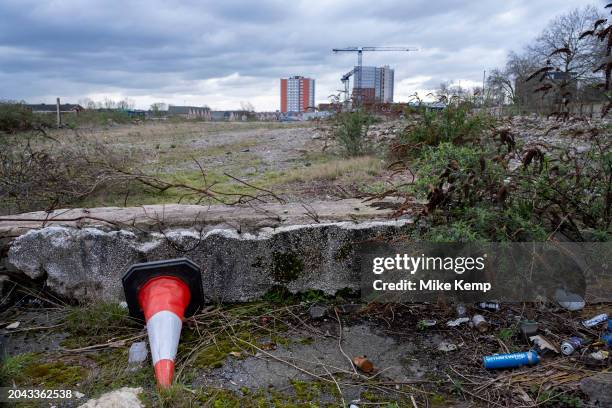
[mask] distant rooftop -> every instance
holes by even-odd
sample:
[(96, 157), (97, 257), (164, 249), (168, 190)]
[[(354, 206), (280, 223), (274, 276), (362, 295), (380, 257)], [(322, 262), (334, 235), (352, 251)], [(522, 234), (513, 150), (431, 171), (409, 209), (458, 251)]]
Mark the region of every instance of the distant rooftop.
[(173, 114), (189, 114), (191, 110), (192, 111), (197, 110), (203, 110), (208, 111), (211, 109), (207, 107), (185, 106), (180, 106), (170, 105), (168, 108), (168, 114), (172, 115)]
[[(26, 104), (25, 106), (30, 109), (34, 112), (56, 112), (56, 104)], [(66, 112), (67, 111), (83, 110), (83, 107), (77, 104), (60, 104), (60, 111)]]

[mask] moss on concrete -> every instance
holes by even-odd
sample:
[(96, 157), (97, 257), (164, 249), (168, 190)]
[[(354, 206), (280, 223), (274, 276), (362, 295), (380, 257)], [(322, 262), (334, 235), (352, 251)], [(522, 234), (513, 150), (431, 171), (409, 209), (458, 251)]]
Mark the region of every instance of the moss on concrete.
[(279, 283), (286, 284), (294, 281), (300, 277), (304, 270), (304, 262), (299, 255), (292, 251), (282, 252), (275, 251), (272, 255), (271, 273), (275, 281)]
[(341, 246), (337, 250), (334, 255), (334, 259), (337, 261), (343, 261), (349, 258), (350, 256), (353, 252), (353, 245), (350, 243), (346, 243)]

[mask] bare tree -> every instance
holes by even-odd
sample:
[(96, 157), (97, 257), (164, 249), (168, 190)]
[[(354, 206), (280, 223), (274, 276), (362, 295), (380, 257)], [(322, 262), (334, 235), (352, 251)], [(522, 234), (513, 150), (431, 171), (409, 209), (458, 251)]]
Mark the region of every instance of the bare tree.
[(160, 111), (167, 110), (167, 104), (162, 102), (152, 103), (151, 108), (152, 110), (156, 110)]
[(437, 99), (443, 101), (448, 102), (454, 99), (458, 99), (462, 100), (469, 96), (469, 90), (458, 85), (453, 85), (452, 81), (445, 81), (447, 82), (442, 82), (436, 90), (435, 95)]
[(87, 109), (94, 109), (96, 108), (96, 104), (91, 98), (87, 97), (85, 98), (83, 98), (78, 101), (79, 105)]
[(124, 110), (129, 110), (133, 109), (135, 105), (134, 101), (133, 101), (128, 98), (124, 98), (126, 99), (120, 100), (117, 104), (117, 109)]
[(495, 104), (505, 104), (507, 100), (514, 101), (515, 97), (515, 91), (514, 78), (506, 68), (502, 69), (495, 68), (490, 73), (486, 80), (487, 99)]
[(240, 102), (241, 108), (242, 111), (249, 112), (254, 112), (255, 110), (254, 106), (249, 102), (247, 101), (245, 102)]
[(521, 55), (511, 51), (508, 55), (505, 67), (501, 69), (497, 68), (491, 71), (487, 79), (487, 88), (489, 88), (489, 97), (498, 103), (504, 103), (508, 101), (512, 103), (520, 103), (517, 92), (516, 83), (524, 81), (538, 67), (533, 54), (527, 51)]
[(160, 116), (160, 112), (165, 111), (167, 110), (167, 106), (166, 104), (161, 102), (156, 102), (158, 103), (153, 103), (150, 107), (151, 111), (153, 112), (154, 116)]
[(591, 5), (575, 9), (552, 20), (537, 39), (535, 43), (527, 48), (535, 57), (540, 66), (548, 65), (559, 71), (571, 73), (576, 80), (589, 81), (594, 78), (593, 71), (599, 60), (603, 57), (605, 50), (601, 43), (595, 38), (589, 36), (581, 38), (581, 34), (591, 28), (596, 21), (604, 17), (595, 6)]
[(103, 102), (101, 103), (101, 107), (105, 108), (106, 109), (115, 109), (117, 104), (115, 101), (109, 98), (105, 98)]

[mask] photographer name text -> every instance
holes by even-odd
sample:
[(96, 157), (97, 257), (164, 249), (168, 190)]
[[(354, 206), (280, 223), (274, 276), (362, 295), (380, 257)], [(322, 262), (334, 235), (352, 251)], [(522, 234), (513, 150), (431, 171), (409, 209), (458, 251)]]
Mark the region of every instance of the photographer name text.
[(434, 279), (432, 280), (425, 280), (421, 279), (417, 281), (403, 279), (396, 282), (386, 282), (382, 280), (373, 280), (373, 289), (376, 291), (470, 291), (474, 292), (477, 291), (485, 293), (491, 290), (492, 286), (490, 282), (467, 282), (463, 280), (455, 280), (451, 282), (447, 282)]

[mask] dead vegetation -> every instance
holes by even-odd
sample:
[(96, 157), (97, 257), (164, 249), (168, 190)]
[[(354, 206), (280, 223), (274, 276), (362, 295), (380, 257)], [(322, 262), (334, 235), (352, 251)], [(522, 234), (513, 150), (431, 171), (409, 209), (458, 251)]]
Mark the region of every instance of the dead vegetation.
[[(350, 297), (327, 298), (315, 292), (294, 295), (271, 291), (262, 302), (237, 305), (212, 305), (185, 321), (176, 365), (176, 384), (166, 392), (156, 390), (150, 365), (127, 367), (127, 351), (130, 344), (146, 337), (145, 329), (127, 316), (127, 311), (114, 304), (69, 307), (56, 299), (32, 297), (31, 292), (18, 304), (0, 315), (3, 327), (16, 320), (22, 324), (16, 328), (2, 330), (10, 338), (9, 347), (28, 347), (21, 342), (25, 335), (36, 340), (33, 349), (23, 349), (5, 362), (0, 372), (5, 385), (9, 378), (19, 386), (75, 387), (89, 399), (123, 386), (139, 386), (144, 388), (143, 398), (149, 405), (170, 407), (215, 404), (229, 407), (290, 406), (346, 406), (350, 404), (394, 406), (442, 406), (467, 402), (476, 406), (581, 406), (585, 398), (578, 386), (581, 380), (600, 371), (602, 362), (589, 358), (589, 352), (598, 348), (595, 343), (570, 357), (561, 357), (553, 352), (543, 353), (541, 365), (494, 374), (482, 368), (481, 356), (523, 349), (527, 344), (518, 327), (518, 321), (529, 319), (538, 321), (548, 340), (557, 343), (571, 335), (593, 336), (596, 331), (578, 327), (577, 321), (605, 310), (591, 305), (578, 314), (559, 310), (553, 305), (505, 305), (499, 311), (489, 312), (467, 307), (470, 313), (483, 313), (490, 324), (487, 331), (482, 332), (463, 325), (452, 327), (443, 323), (456, 318), (454, 308), (441, 304), (353, 304)], [(239, 377), (242, 369), (254, 365), (262, 366), (261, 375), (266, 375), (266, 370), (286, 374), (285, 385), (256, 387), (229, 384), (227, 375)], [(312, 304), (324, 309), (324, 318), (314, 318), (308, 313)], [(60, 347), (45, 352), (46, 344), (60, 338)], [(424, 318), (438, 323), (428, 328), (420, 324)], [(385, 336), (385, 342), (373, 341), (368, 337)], [(366, 335), (353, 328), (370, 327)], [(316, 344), (328, 344), (329, 348), (322, 352)], [(454, 345), (449, 352), (442, 344)]]
[(0, 149), (0, 201), (2, 205), (0, 212), (6, 214), (36, 210), (50, 210), (75, 203), (103, 189), (112, 190), (128, 182), (128, 178), (112, 170), (126, 166), (135, 158), (129, 154), (119, 154), (109, 146), (101, 143), (85, 144), (79, 143), (78, 136), (60, 141), (41, 133), (13, 136), (0, 135), (0, 143), (6, 148)]
[(254, 200), (259, 201), (271, 200), (279, 202), (284, 200), (265, 188), (257, 186), (226, 172), (220, 175), (239, 187), (229, 190), (226, 185), (220, 187), (220, 176), (195, 159), (186, 157), (185, 161), (193, 163), (197, 170), (190, 173), (188, 178), (172, 177), (149, 170), (145, 171), (149, 151), (142, 147), (119, 146), (103, 137), (86, 135), (76, 130), (57, 135), (41, 131), (14, 135), (0, 134), (0, 144), (5, 147), (0, 150), (0, 214), (11, 214), (41, 210), (49, 211), (59, 208), (86, 206), (102, 197), (114, 196), (124, 205), (144, 195), (162, 197), (170, 195), (173, 202), (207, 203), (214, 202), (232, 205)]

